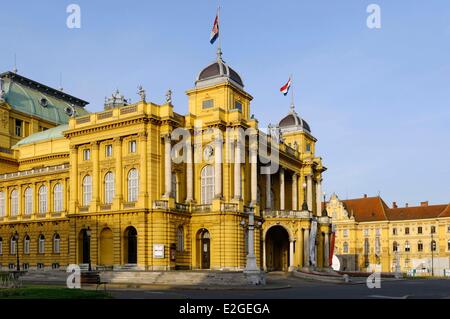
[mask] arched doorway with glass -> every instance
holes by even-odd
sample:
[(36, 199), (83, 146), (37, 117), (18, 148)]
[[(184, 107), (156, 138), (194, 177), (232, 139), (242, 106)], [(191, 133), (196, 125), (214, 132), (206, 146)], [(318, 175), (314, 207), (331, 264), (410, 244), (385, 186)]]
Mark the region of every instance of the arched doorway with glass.
[(78, 248), (79, 246), (78, 253), (78, 263), (81, 264), (89, 264), (90, 258), (90, 244), (89, 231), (86, 229), (82, 229), (79, 234), (78, 239)]
[(204, 229), (200, 229), (197, 233), (196, 239), (197, 243), (197, 262), (199, 266), (200, 269), (208, 270), (211, 266), (211, 238), (210, 234), (208, 230), (203, 228)]
[(289, 269), (290, 252), (289, 251), (289, 234), (287, 230), (282, 226), (273, 226), (267, 231), (266, 236), (265, 242), (266, 246), (266, 266), (268, 271), (288, 271)]
[(137, 254), (138, 256), (137, 247), (137, 236), (138, 234), (136, 228), (135, 228), (131, 226), (125, 230), (124, 235), (124, 260), (125, 264), (137, 264)]

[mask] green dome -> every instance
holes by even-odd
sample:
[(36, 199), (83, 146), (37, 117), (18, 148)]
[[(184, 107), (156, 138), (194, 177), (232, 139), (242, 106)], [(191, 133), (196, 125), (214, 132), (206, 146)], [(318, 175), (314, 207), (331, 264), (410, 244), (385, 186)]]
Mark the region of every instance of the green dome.
[(23, 139), (13, 146), (13, 150), (21, 146), (29, 144), (33, 144), (37, 142), (41, 142), (43, 141), (56, 139), (63, 138), (64, 136), (63, 132), (69, 129), (69, 125), (65, 124), (66, 125), (61, 125), (41, 132), (35, 133)]

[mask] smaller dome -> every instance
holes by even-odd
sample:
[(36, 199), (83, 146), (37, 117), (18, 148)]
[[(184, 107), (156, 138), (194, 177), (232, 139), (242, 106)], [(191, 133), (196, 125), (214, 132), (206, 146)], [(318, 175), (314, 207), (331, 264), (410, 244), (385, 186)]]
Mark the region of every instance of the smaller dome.
[(279, 127), (283, 130), (301, 129), (311, 133), (311, 130), (309, 124), (304, 120), (296, 113), (294, 109), (292, 109), (288, 115), (279, 122)]
[(211, 64), (202, 70), (199, 74), (197, 78), (196, 85), (199, 82), (211, 80), (219, 78), (228, 78), (240, 86), (244, 87), (243, 81), (239, 74), (225, 63), (222, 59), (222, 53), (219, 48), (217, 55), (217, 61)]

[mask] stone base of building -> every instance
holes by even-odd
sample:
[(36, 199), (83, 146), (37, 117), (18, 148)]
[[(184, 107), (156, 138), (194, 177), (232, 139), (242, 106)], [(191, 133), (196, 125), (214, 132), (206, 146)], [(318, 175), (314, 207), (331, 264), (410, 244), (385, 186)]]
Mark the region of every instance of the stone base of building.
[(254, 285), (266, 285), (266, 277), (264, 272), (260, 271), (244, 271), (244, 276), (245, 274), (247, 284)]

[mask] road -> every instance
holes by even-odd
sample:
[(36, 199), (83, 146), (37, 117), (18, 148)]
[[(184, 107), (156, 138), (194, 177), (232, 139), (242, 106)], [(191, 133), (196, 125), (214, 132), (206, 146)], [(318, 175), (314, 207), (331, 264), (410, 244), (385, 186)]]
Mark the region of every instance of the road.
[(290, 286), (290, 288), (279, 289), (227, 290), (216, 289), (212, 290), (186, 289), (180, 289), (130, 290), (112, 290), (111, 293), (115, 298), (124, 299), (450, 299), (450, 280), (424, 280), (420, 279), (408, 280), (381, 280), (381, 288), (377, 289), (369, 289), (365, 283), (341, 284), (328, 283), (299, 279), (280, 275), (268, 274), (268, 282), (279, 285)]

